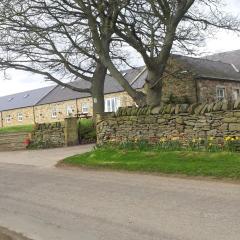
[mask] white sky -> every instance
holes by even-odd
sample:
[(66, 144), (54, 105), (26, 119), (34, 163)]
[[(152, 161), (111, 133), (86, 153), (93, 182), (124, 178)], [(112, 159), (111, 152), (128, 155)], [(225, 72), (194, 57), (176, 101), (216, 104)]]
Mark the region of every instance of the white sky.
[[(48, 86), (54, 83), (47, 82), (41, 77), (35, 74), (28, 73), (20, 71), (15, 71), (13, 70), (8, 72), (9, 80), (4, 80), (4, 73), (0, 74), (0, 96), (11, 94), (18, 92), (29, 90), (41, 87)], [(240, 49), (240, 35), (235, 34), (227, 32), (219, 32), (214, 39), (208, 39), (204, 51), (207, 51), (209, 53), (214, 53), (235, 50)], [(229, 10), (235, 14), (240, 14), (240, 0), (227, 0), (228, 4)]]

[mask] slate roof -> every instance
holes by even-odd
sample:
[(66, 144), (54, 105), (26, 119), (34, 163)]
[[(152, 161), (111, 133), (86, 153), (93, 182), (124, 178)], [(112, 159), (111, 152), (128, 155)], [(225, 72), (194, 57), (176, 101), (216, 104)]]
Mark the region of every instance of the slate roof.
[[(57, 86), (52, 92), (40, 101), (37, 105), (41, 105), (51, 103), (60, 102), (62, 101), (78, 99), (86, 97), (90, 97), (90, 94), (77, 92), (61, 86)], [(136, 89), (139, 89), (143, 87), (145, 82), (146, 74), (146, 72), (144, 76), (144, 74), (138, 75), (143, 72), (144, 67), (141, 67), (133, 69), (124, 71), (125, 75), (124, 76), (127, 81)], [(124, 91), (120, 84), (111, 76), (107, 75), (105, 80), (105, 84), (104, 89), (105, 94), (112, 93), (120, 92)], [(89, 88), (90, 86), (89, 82), (82, 80), (78, 80), (80, 81), (75, 81), (71, 83), (70, 84), (76, 87), (83, 88)], [(137, 77), (136, 81), (132, 81)]]
[(219, 61), (231, 64), (233, 64), (240, 69), (240, 50), (236, 50), (234, 51), (223, 52), (221, 53), (215, 54), (208, 56), (204, 57), (210, 60)]
[(39, 101), (52, 91), (56, 86), (49, 86), (51, 87), (46, 87), (34, 90), (27, 91), (10, 95), (6, 96), (0, 97), (0, 111), (3, 111), (15, 109), (28, 107), (36, 105)]
[(174, 57), (182, 63), (186, 68), (187, 69), (195, 73), (196, 77), (203, 78), (210, 78), (222, 80), (229, 80), (240, 81), (240, 73), (235, 70), (231, 64), (225, 63), (218, 61), (214, 61), (206, 59), (189, 57), (188, 57), (176, 55)]

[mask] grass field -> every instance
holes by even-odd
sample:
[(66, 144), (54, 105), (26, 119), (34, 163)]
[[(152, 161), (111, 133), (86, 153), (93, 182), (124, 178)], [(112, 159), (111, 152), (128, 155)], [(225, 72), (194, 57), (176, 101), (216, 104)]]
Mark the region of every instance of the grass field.
[(9, 127), (0, 128), (0, 134), (2, 133), (6, 133), (21, 132), (31, 132), (33, 130), (34, 126), (35, 125), (23, 125), (19, 126), (15, 126)]
[(97, 148), (91, 152), (66, 158), (62, 163), (66, 165), (103, 169), (120, 170), (139, 172), (158, 173), (183, 175), (192, 176), (205, 176), (217, 178), (227, 178), (239, 180), (240, 178), (240, 154), (231, 152), (209, 152), (179, 151), (154, 151), (124, 150), (111, 147), (106, 147), (102, 148)]

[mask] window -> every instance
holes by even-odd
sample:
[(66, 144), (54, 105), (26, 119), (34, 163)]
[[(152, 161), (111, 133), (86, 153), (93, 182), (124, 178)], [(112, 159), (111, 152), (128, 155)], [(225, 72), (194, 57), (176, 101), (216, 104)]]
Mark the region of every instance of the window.
[(7, 115), (5, 119), (6, 123), (10, 123), (12, 118), (11, 119), (11, 115)]
[(18, 121), (21, 122), (23, 121), (23, 114), (22, 113), (18, 113), (17, 116)]
[(72, 107), (73, 106), (67, 106), (67, 116), (72, 116), (74, 111)]
[(240, 97), (240, 89), (234, 89), (233, 92), (233, 99), (236, 100)]
[(87, 103), (83, 103), (82, 106), (82, 113), (83, 113), (87, 114), (89, 111), (89, 107)]
[(120, 100), (118, 98), (112, 97), (114, 98), (109, 98), (105, 99), (105, 112), (116, 112), (120, 106)]
[(55, 107), (53, 110), (52, 108), (52, 118), (57, 118), (57, 111)]
[(225, 97), (225, 88), (221, 87), (217, 87), (217, 100), (223, 100)]

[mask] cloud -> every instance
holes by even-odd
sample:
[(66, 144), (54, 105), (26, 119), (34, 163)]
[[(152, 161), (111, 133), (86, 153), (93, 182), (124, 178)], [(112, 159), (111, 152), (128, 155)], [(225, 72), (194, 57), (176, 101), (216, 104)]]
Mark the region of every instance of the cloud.
[(48, 86), (54, 84), (51, 82), (46, 82), (41, 76), (34, 74), (28, 73), (21, 71), (12, 70), (7, 72), (7, 79), (4, 78), (3, 72), (0, 76), (1, 76), (0, 83), (0, 96), (2, 96), (15, 93), (42, 87)]

